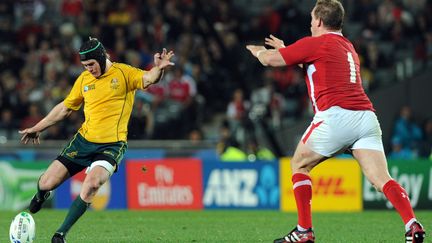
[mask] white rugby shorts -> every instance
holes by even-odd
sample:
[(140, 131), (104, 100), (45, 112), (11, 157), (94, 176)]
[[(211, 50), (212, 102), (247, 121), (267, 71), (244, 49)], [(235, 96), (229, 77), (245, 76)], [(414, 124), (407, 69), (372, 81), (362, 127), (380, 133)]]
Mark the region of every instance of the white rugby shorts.
[(359, 111), (347, 110), (337, 106), (335, 106), (323, 111), (317, 112), (315, 115), (311, 124), (302, 136), (302, 142), (308, 146), (313, 151), (327, 157), (332, 157), (349, 149), (368, 149), (382, 151), (384, 152), (382, 141), (382, 132), (377, 117), (373, 111), (365, 110)]

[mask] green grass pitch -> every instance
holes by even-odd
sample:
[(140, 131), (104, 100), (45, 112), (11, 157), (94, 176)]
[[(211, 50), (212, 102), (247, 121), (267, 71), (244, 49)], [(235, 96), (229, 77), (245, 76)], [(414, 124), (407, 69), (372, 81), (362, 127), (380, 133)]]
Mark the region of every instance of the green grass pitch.
[[(274, 238), (279, 237), (291, 230), (296, 223), (296, 214), (273, 211), (222, 211), (218, 210), (210, 211), (138, 211), (115, 210), (101, 212), (89, 211), (79, 220), (68, 234), (67, 239), (69, 243), (82, 242), (111, 242), (115, 243), (124, 242), (231, 242), (272, 242)], [(391, 242), (404, 242), (403, 235), (404, 231), (403, 224), (395, 211), (369, 211), (357, 213), (313, 213), (313, 219), (317, 242), (329, 243), (342, 242), (364, 243)], [(34, 216), (36, 223), (36, 242), (50, 242), (51, 237), (66, 215), (66, 211), (44, 209)], [(9, 226), (12, 219), (18, 212), (6, 211), (0, 211), (0, 242), (9, 242), (8, 238)], [(422, 222), (426, 229), (432, 229), (432, 211), (416, 211), (417, 216)], [(425, 242), (432, 242), (432, 238), (430, 235)]]

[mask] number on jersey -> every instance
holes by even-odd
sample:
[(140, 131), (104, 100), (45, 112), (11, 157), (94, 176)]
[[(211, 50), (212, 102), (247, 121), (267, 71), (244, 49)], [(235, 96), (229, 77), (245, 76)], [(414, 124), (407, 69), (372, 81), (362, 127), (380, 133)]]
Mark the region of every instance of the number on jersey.
[(351, 52), (347, 52), (349, 67), (350, 65), (350, 82), (352, 83), (356, 83), (356, 72), (354, 60)]

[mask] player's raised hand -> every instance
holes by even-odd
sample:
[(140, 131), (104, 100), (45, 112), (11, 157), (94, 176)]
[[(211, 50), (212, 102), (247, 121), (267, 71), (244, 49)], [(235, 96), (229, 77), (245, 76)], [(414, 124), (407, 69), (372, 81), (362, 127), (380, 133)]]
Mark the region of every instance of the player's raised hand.
[(40, 134), (40, 132), (35, 131), (34, 132), (32, 128), (29, 128), (19, 131), (20, 134), (22, 134), (21, 142), (25, 144), (26, 144), (30, 141), (32, 141), (33, 144), (40, 144), (40, 138), (39, 140)]
[(172, 51), (167, 51), (164, 47), (162, 53), (156, 53), (154, 56), (154, 65), (162, 69), (168, 66), (173, 66), (174, 64), (170, 59), (174, 56), (174, 52)]
[(247, 45), (246, 47), (252, 54), (253, 55), (256, 57), (257, 57), (259, 51), (263, 50), (263, 51), (267, 49), (263, 46), (251, 45)]
[(269, 35), (271, 36), (265, 38), (265, 44), (270, 46), (274, 48), (275, 49), (277, 49), (285, 47), (283, 40), (280, 39), (272, 35)]

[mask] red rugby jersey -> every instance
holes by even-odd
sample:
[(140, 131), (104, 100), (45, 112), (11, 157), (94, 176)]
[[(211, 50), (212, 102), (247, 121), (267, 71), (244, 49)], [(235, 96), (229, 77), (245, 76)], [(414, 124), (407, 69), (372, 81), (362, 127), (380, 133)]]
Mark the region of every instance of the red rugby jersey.
[(350, 110), (368, 110), (375, 111), (372, 104), (363, 89), (360, 74), (360, 64), (358, 56), (351, 42), (344, 37), (341, 33), (332, 32), (316, 37), (306, 37), (299, 40), (293, 44), (279, 50), (287, 65), (303, 64), (306, 83), (307, 83), (309, 97), (312, 103), (315, 112), (323, 111), (333, 106), (338, 106)]

